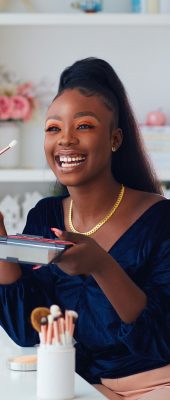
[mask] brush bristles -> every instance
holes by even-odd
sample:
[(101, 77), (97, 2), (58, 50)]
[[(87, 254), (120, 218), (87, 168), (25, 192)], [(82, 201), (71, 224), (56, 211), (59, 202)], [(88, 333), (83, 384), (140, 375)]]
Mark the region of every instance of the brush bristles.
[(10, 148), (15, 146), (17, 144), (17, 140), (14, 140), (10, 142), (9, 145)]
[(50, 313), (47, 317), (48, 319), (48, 323), (51, 324), (53, 323), (53, 317)]
[(48, 320), (47, 317), (42, 317), (40, 321), (40, 324), (43, 325), (47, 325), (48, 324)]
[(76, 319), (78, 318), (78, 313), (76, 311), (72, 310), (68, 310), (67, 312), (69, 316), (70, 316)]
[(57, 305), (53, 305), (50, 307), (50, 311), (52, 315), (56, 315), (57, 312), (60, 311), (60, 307)]

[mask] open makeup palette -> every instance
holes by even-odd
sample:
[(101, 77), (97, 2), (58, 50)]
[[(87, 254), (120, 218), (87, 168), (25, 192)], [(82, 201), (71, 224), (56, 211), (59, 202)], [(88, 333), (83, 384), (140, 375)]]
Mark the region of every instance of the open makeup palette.
[(38, 236), (17, 234), (17, 235), (4, 236), (0, 236), (0, 260), (5, 260), (9, 262), (16, 262), (32, 264), (37, 264), (46, 265), (50, 263), (56, 264), (60, 254), (68, 248), (74, 243), (66, 241), (62, 241), (58, 239), (48, 239)]

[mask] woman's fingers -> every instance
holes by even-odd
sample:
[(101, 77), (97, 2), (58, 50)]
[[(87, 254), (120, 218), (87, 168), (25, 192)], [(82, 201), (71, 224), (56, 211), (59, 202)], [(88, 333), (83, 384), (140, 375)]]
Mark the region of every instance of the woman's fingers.
[(89, 238), (88, 239), (85, 235), (73, 233), (72, 232), (62, 231), (60, 229), (56, 228), (51, 228), (52, 232), (59, 238), (63, 240), (69, 241), (77, 244), (80, 243), (86, 242)]

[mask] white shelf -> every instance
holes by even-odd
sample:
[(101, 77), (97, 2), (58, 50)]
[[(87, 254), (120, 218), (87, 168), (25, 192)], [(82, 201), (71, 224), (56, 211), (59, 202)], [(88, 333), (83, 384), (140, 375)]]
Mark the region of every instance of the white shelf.
[(61, 13), (22, 13), (0, 13), (0, 26), (63, 26), (95, 26), (99, 25), (108, 26), (133, 26), (137, 27), (144, 26), (155, 26), (159, 27), (170, 26), (170, 14), (143, 14), (123, 13), (119, 14), (113, 13), (105, 13), (87, 14), (78, 12), (73, 14)]
[(1, 169), (0, 172), (0, 182), (30, 182), (55, 182), (56, 178), (52, 172), (51, 170), (43, 169)]

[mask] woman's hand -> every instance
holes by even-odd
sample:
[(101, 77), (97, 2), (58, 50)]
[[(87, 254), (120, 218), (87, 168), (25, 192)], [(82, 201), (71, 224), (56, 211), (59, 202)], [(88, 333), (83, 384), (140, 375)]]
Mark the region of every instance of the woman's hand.
[(2, 213), (0, 211), (0, 236), (7, 236), (7, 234), (4, 223), (4, 218)]
[(126, 323), (130, 323), (134, 321), (145, 307), (147, 302), (147, 298), (145, 294), (131, 279), (116, 261), (91, 238), (84, 235), (71, 233), (65, 231), (63, 232), (53, 227), (52, 230), (61, 240), (67, 240), (76, 243), (63, 253), (57, 262), (60, 268), (66, 273), (70, 275), (76, 275), (80, 274), (85, 275), (92, 275), (122, 320)]
[(59, 239), (73, 242), (75, 244), (64, 252), (57, 260), (57, 265), (66, 273), (70, 275), (79, 275), (77, 274), (89, 275), (94, 273), (100, 269), (104, 265), (107, 263), (108, 257), (110, 260), (110, 256), (91, 238), (81, 234), (77, 234), (65, 231), (62, 231), (56, 228), (50, 228)]

